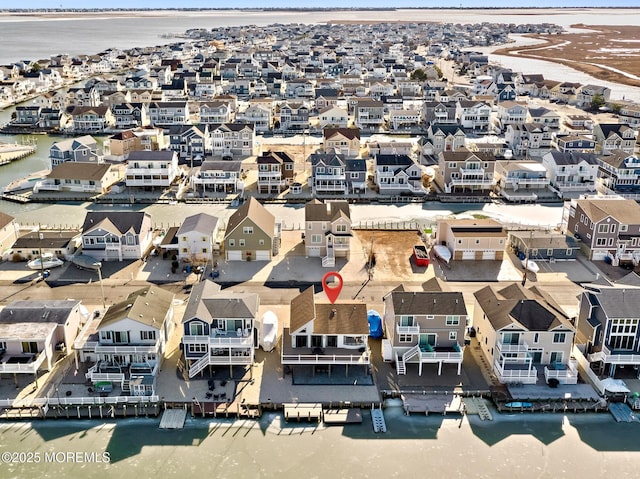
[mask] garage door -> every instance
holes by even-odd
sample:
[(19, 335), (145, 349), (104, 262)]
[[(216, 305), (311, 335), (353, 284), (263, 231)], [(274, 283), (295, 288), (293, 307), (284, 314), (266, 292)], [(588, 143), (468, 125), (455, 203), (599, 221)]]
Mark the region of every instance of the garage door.
[(318, 247), (308, 247), (307, 250), (307, 255), (310, 257), (320, 257), (320, 253), (321, 249), (318, 245)]
[(474, 260), (475, 258), (475, 251), (471, 250), (466, 250), (462, 252), (462, 260)]
[(260, 260), (264, 261), (268, 261), (271, 259), (270, 256), (270, 252), (265, 250), (262, 251), (258, 250), (260, 251), (256, 251), (256, 260), (260, 261)]
[(482, 258), (484, 260), (495, 260), (495, 251), (483, 251)]
[(608, 250), (599, 250), (595, 249), (593, 250), (592, 251), (592, 260), (595, 261), (604, 261), (605, 258), (608, 254)]
[(233, 250), (229, 250), (231, 251), (227, 251), (227, 260), (230, 261), (238, 261), (242, 260), (242, 256), (241, 251)]

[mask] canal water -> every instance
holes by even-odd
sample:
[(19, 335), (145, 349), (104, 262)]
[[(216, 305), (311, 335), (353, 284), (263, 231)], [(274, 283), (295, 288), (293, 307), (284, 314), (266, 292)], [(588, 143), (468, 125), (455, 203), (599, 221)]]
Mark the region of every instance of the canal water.
[(385, 413), (388, 429), (387, 433), (373, 434), (369, 413), (365, 411), (363, 424), (327, 427), (313, 423), (284, 423), (280, 414), (266, 413), (260, 421), (247, 421), (188, 419), (183, 430), (159, 430), (159, 419), (133, 419), (117, 421), (52, 421), (28, 423), (0, 424), (0, 450), (4, 459), (0, 465), (0, 478), (23, 478), (30, 477), (84, 479), (100, 478), (147, 477), (169, 478), (173, 477), (254, 478), (345, 478), (470, 477), (500, 479), (540, 478), (635, 477), (640, 459), (640, 426), (636, 424), (617, 424), (609, 414), (546, 414), (542, 415), (520, 414), (498, 416), (494, 421), (481, 421), (475, 416), (404, 416), (401, 408), (386, 408)]

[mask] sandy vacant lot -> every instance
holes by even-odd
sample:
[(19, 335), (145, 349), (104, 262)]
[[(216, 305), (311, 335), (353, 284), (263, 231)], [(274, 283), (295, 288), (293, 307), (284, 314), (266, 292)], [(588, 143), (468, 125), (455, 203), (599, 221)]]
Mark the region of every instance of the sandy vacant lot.
[(552, 61), (563, 64), (603, 80), (634, 86), (640, 86), (640, 80), (625, 76), (622, 72), (638, 77), (640, 76), (640, 30), (635, 26), (588, 26), (577, 24), (571, 28), (589, 29), (589, 32), (557, 34), (559, 35), (527, 35), (546, 42), (543, 46), (539, 44), (501, 49), (493, 52), (497, 54), (531, 58)]

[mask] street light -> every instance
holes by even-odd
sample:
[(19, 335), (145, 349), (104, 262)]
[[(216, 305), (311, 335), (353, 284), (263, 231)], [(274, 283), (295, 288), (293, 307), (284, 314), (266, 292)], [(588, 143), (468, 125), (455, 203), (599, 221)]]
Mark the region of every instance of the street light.
[(106, 304), (103, 286), (102, 276), (101, 273), (101, 269), (102, 265), (101, 262), (95, 262), (97, 263), (93, 263), (93, 266), (97, 268), (97, 272), (98, 272), (100, 286), (102, 299), (103, 309), (106, 308)]

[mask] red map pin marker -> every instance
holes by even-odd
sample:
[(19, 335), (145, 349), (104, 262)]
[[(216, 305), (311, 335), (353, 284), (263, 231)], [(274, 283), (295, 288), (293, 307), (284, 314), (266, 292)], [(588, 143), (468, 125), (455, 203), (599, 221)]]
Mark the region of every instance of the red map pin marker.
[[(322, 286), (325, 293), (331, 303), (334, 304), (338, 298), (341, 292), (343, 285), (343, 280), (340, 274), (336, 272), (327, 272), (323, 277), (322, 282)], [(335, 278), (330, 285), (330, 278)]]

